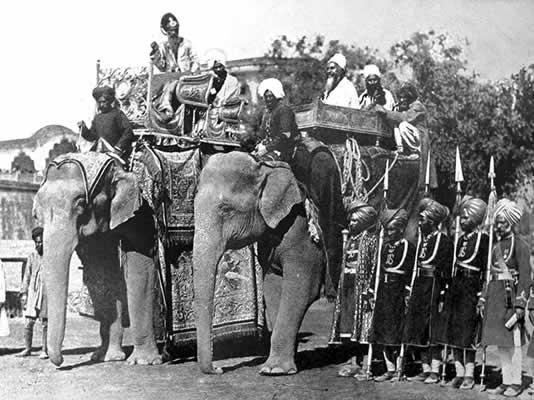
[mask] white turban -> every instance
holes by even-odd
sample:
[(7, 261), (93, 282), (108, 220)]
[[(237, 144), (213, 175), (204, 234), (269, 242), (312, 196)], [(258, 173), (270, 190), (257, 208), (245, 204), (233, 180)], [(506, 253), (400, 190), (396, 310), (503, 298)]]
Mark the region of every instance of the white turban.
[(520, 207), (515, 202), (505, 198), (503, 198), (497, 202), (495, 210), (495, 217), (500, 215), (504, 217), (507, 222), (512, 226), (516, 225), (520, 220), (522, 215), (522, 211)]
[(210, 49), (206, 54), (207, 65), (209, 69), (213, 68), (215, 62), (218, 62), (226, 67), (227, 59), (225, 52), (221, 49)]
[(378, 77), (380, 77), (381, 76), (379, 68), (375, 65), (373, 64), (369, 64), (364, 67), (363, 72), (364, 78), (366, 78), (371, 75), (375, 75)]
[(343, 54), (339, 53), (337, 53), (333, 55), (328, 62), (329, 63), (333, 62), (343, 69), (346, 69), (346, 65), (347, 63), (346, 58)]
[(260, 84), (258, 88), (258, 92), (259, 96), (264, 97), (265, 91), (270, 91), (277, 99), (281, 99), (285, 97), (285, 93), (283, 89), (282, 83), (276, 78), (270, 78), (263, 80)]

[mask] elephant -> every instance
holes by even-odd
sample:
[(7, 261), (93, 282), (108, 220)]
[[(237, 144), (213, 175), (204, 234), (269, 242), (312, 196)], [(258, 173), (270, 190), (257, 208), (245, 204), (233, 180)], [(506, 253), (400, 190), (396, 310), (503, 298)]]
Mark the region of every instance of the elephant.
[(264, 295), (272, 330), (270, 354), (259, 372), (266, 375), (294, 374), (298, 371), (295, 361), (296, 337), (305, 313), (312, 302), (318, 298), (326, 260), (323, 240), (314, 241), (311, 234), (307, 197), (292, 172), (285, 163), (267, 165), (256, 162), (253, 157), (243, 152), (235, 151), (211, 155), (201, 172), (194, 204), (195, 227), (193, 252), (194, 301), (197, 329), (197, 358), (201, 371), (205, 373), (222, 373), (221, 368), (214, 367), (212, 360), (212, 323), (214, 308), (213, 300), (217, 265), (226, 250), (241, 248), (258, 241), (258, 259), (264, 271)]
[[(101, 346), (91, 355), (93, 359), (107, 361), (126, 359), (121, 347), (123, 326), (129, 322), (133, 332), (134, 351), (127, 360), (131, 364), (158, 364), (162, 362), (155, 341), (153, 325), (153, 293), (155, 274), (154, 254), (156, 246), (156, 231), (152, 211), (142, 199), (136, 175), (125, 171), (109, 157), (103, 154), (91, 152), (83, 154), (66, 154), (54, 160), (47, 169), (44, 181), (36, 194), (34, 202), (34, 216), (44, 229), (44, 279), (49, 301), (48, 353), (51, 361), (58, 366), (64, 361), (61, 350), (65, 332), (66, 310), (68, 287), (69, 265), (72, 254), (76, 250), (83, 261), (87, 261), (86, 272), (107, 283), (104, 288), (89, 286), (89, 293), (99, 293), (95, 302), (95, 315), (100, 323)], [(119, 266), (117, 244), (121, 242), (124, 276)]]
[[(347, 187), (342, 188), (339, 165), (348, 166), (343, 161), (345, 146), (340, 144), (327, 147), (315, 138), (303, 136), (290, 163), (290, 167), (284, 163), (273, 165), (259, 162), (248, 154), (241, 152), (214, 155), (208, 161), (201, 173), (194, 207), (195, 227), (193, 258), (195, 305), (197, 320), (197, 355), (201, 370), (206, 373), (222, 373), (221, 369), (213, 366), (212, 360), (211, 327), (213, 311), (213, 287), (217, 264), (225, 250), (239, 248), (257, 242), (259, 261), (264, 271), (266, 312), (272, 322), (271, 353), (259, 372), (268, 375), (292, 374), (297, 371), (294, 359), (296, 338), (301, 322), (308, 307), (317, 298), (323, 278), (327, 297), (335, 297), (341, 266), (341, 230), (346, 226), (343, 204)], [(415, 237), (416, 218), (415, 205), (420, 195), (420, 160), (404, 160), (389, 151), (376, 147), (361, 147), (359, 162), (366, 175), (361, 183), (367, 202), (378, 210), (385, 206), (383, 194), (383, 178), (387, 160), (389, 160), (390, 193), (386, 202), (389, 208), (403, 207), (411, 214), (410, 237)], [(304, 207), (308, 199), (315, 204), (322, 236), (320, 247), (310, 240)], [(270, 278), (281, 274), (281, 292), (277, 292)], [(306, 189), (306, 194), (298, 187), (300, 181)], [(350, 186), (349, 192), (358, 188)]]

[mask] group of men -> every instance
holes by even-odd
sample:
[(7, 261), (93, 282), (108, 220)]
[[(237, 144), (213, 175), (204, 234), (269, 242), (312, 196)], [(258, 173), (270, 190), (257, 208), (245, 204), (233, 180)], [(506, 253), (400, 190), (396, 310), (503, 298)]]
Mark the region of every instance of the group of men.
[[(521, 393), (522, 346), (525, 342), (525, 309), (534, 310), (534, 295), (532, 291), (530, 253), (526, 241), (515, 232), (523, 211), (512, 200), (502, 199), (496, 205), (494, 219), (496, 243), (489, 249), (490, 238), (483, 228), (488, 206), (483, 200), (466, 195), (459, 206), (459, 220), (462, 233), (455, 244), (443, 228), (449, 216), (449, 209), (431, 198), (423, 198), (419, 205), (419, 221), (420, 235), (416, 248), (403, 235), (409, 217), (404, 209), (384, 210), (379, 214), (372, 206), (356, 200), (348, 207), (350, 236), (346, 248), (343, 277), (340, 281), (333, 332), (337, 330), (338, 337), (354, 344), (368, 344), (382, 351), (387, 371), (374, 379), (379, 382), (401, 379), (405, 352), (419, 354), (423, 372), (407, 379), (431, 384), (440, 382), (440, 371), (444, 378), (443, 352), (451, 348), (457, 375), (445, 385), (462, 389), (472, 389), (474, 385), (475, 353), (478, 346), (497, 346), (502, 372), (502, 384), (488, 392), (514, 398)], [(339, 369), (339, 376), (369, 377), (369, 370), (364, 370), (361, 346), (352, 346), (354, 357)], [(384, 244), (379, 255), (377, 249), (380, 228), (384, 233)], [(528, 351), (529, 358), (534, 356), (534, 345), (532, 341)], [(534, 311), (530, 311), (529, 317), (534, 321)]]

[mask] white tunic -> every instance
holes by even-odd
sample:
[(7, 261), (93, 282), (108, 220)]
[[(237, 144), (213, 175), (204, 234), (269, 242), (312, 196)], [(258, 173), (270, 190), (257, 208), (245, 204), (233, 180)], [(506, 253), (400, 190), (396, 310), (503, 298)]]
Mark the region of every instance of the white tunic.
[(347, 107), (358, 109), (360, 108), (358, 94), (356, 89), (352, 83), (344, 76), (339, 82), (337, 86), (329, 93), (325, 97), (323, 101), (326, 104), (338, 106)]

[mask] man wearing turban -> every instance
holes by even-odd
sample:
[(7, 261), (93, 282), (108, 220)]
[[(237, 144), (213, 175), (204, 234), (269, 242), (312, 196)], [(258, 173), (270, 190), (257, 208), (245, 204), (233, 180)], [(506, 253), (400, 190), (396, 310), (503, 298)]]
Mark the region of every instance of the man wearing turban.
[(42, 349), (39, 358), (44, 359), (48, 359), (47, 350), (47, 328), (48, 324), (47, 313), (47, 298), (44, 284), (43, 245), (43, 227), (35, 227), (31, 233), (35, 246), (35, 250), (28, 256), (28, 260), (26, 264), (22, 285), (20, 290), (21, 302), (25, 310), (24, 314), (25, 318), (24, 335), (25, 346), (24, 350), (16, 355), (18, 357), (26, 357), (31, 355), (33, 335), (33, 331), (36, 320), (39, 318), (42, 325)]
[(464, 233), (459, 237), (456, 249), (456, 263), (445, 303), (443, 312), (448, 322), (446, 331), (442, 343), (452, 348), (455, 362), (456, 376), (448, 385), (455, 388), (466, 389), (472, 389), (474, 385), (475, 351), (477, 338), (477, 330), (479, 323), (477, 316), (477, 304), (480, 298), (486, 273), (489, 241), (488, 235), (482, 231), (481, 226), (484, 221), (487, 205), (482, 199), (466, 196), (459, 205), (460, 227)]
[[(381, 215), (381, 223), (384, 230), (384, 243), (381, 254), (379, 283), (369, 341), (373, 344), (379, 344), (383, 346), (383, 354), (387, 369), (386, 373), (374, 379), (378, 382), (391, 381), (395, 376), (398, 351), (402, 342), (402, 329), (404, 321), (406, 299), (409, 295), (409, 289), (415, 256), (415, 247), (403, 236), (408, 220), (408, 213), (403, 209), (385, 209)], [(371, 282), (374, 284), (376, 276)]]
[(221, 50), (213, 49), (207, 53), (207, 65), (214, 78), (212, 87), (207, 102), (215, 107), (219, 107), (238, 98), (241, 89), (241, 85), (236, 77), (228, 73), (226, 66), (227, 61), (225, 53)]
[(403, 343), (420, 350), (423, 370), (418, 376), (408, 379), (430, 383), (437, 383), (439, 379), (439, 374), (441, 362), (441, 347), (437, 340), (443, 329), (443, 322), (440, 315), (440, 304), (443, 300), (444, 291), (451, 275), (453, 250), (452, 242), (448, 236), (441, 231), (441, 226), (450, 214), (448, 208), (429, 198), (424, 198), (419, 205), (419, 217), (420, 239), (419, 246), (417, 250), (416, 270), (407, 311), (403, 335)]
[(383, 88), (381, 84), (381, 76), (379, 68), (375, 64), (371, 64), (364, 67), (363, 73), (365, 81), (366, 89), (359, 98), (360, 108), (365, 109), (372, 109), (376, 105), (381, 105), (387, 110), (393, 111), (395, 104), (395, 100), (392, 94), (389, 90)]
[[(399, 90), (397, 94), (398, 101), (397, 110), (392, 111), (383, 106), (377, 105), (374, 110), (384, 115), (386, 119), (394, 130), (394, 137), (398, 154), (410, 158), (421, 159), (420, 177), (419, 181), (423, 184), (426, 168), (427, 158), (430, 145), (430, 141), (427, 123), (427, 113), (426, 108), (418, 98), (418, 92), (414, 85), (410, 83), (404, 83)], [(435, 166), (433, 159), (431, 159), (430, 178), (430, 188), (437, 188), (437, 180)]]
[(115, 105), (115, 92), (113, 88), (106, 86), (102, 86), (94, 89), (92, 94), (98, 106), (98, 111), (93, 120), (89, 130), (84, 121), (78, 122), (82, 137), (89, 141), (96, 142), (90, 150), (110, 153), (116, 155), (124, 162), (130, 153), (134, 135), (129, 121), (125, 114)]
[(496, 204), (494, 225), (497, 241), (492, 249), (490, 279), (486, 291), (479, 304), (479, 311), (484, 314), (482, 345), (487, 346), (493, 345), (497, 346), (502, 372), (502, 384), (496, 388), (487, 391), (492, 394), (503, 394), (509, 397), (515, 397), (521, 393), (521, 374), (522, 356), (521, 347), (524, 343), (524, 317), (531, 278), (530, 252), (527, 242), (514, 231), (522, 216), (522, 211), (516, 203), (507, 199), (502, 199)]
[(327, 79), (322, 99), (325, 104), (360, 109), (358, 94), (353, 84), (346, 78), (346, 66), (347, 62), (345, 57), (342, 53), (337, 53), (331, 57), (327, 64)]
[(265, 102), (266, 108), (263, 114), (260, 129), (261, 134), (263, 138), (256, 148), (256, 154), (260, 157), (267, 160), (279, 160), (287, 162), (291, 160), (299, 133), (295, 118), (295, 115), (291, 108), (282, 102), (285, 94), (282, 84), (278, 79), (273, 78), (269, 78), (262, 81), (258, 88), (258, 94)]
[(367, 344), (372, 315), (371, 305), (369, 300), (373, 270), (376, 264), (378, 237), (376, 229), (378, 214), (373, 207), (359, 200), (354, 200), (347, 209), (349, 217), (349, 237), (346, 247), (345, 261), (339, 284), (335, 307), (335, 313), (332, 328), (332, 340), (347, 343), (353, 355), (347, 364), (343, 365), (337, 373), (341, 376), (353, 376), (357, 377), (364, 376), (361, 365), (364, 361), (364, 351), (356, 344)]
[(161, 31), (167, 36), (167, 41), (158, 45), (155, 41), (151, 45), (150, 57), (154, 65), (162, 72), (189, 72), (194, 73), (199, 70), (199, 64), (197, 56), (190, 41), (184, 38), (179, 36), (179, 23), (176, 17), (171, 13), (165, 13), (161, 19), (160, 24)]

